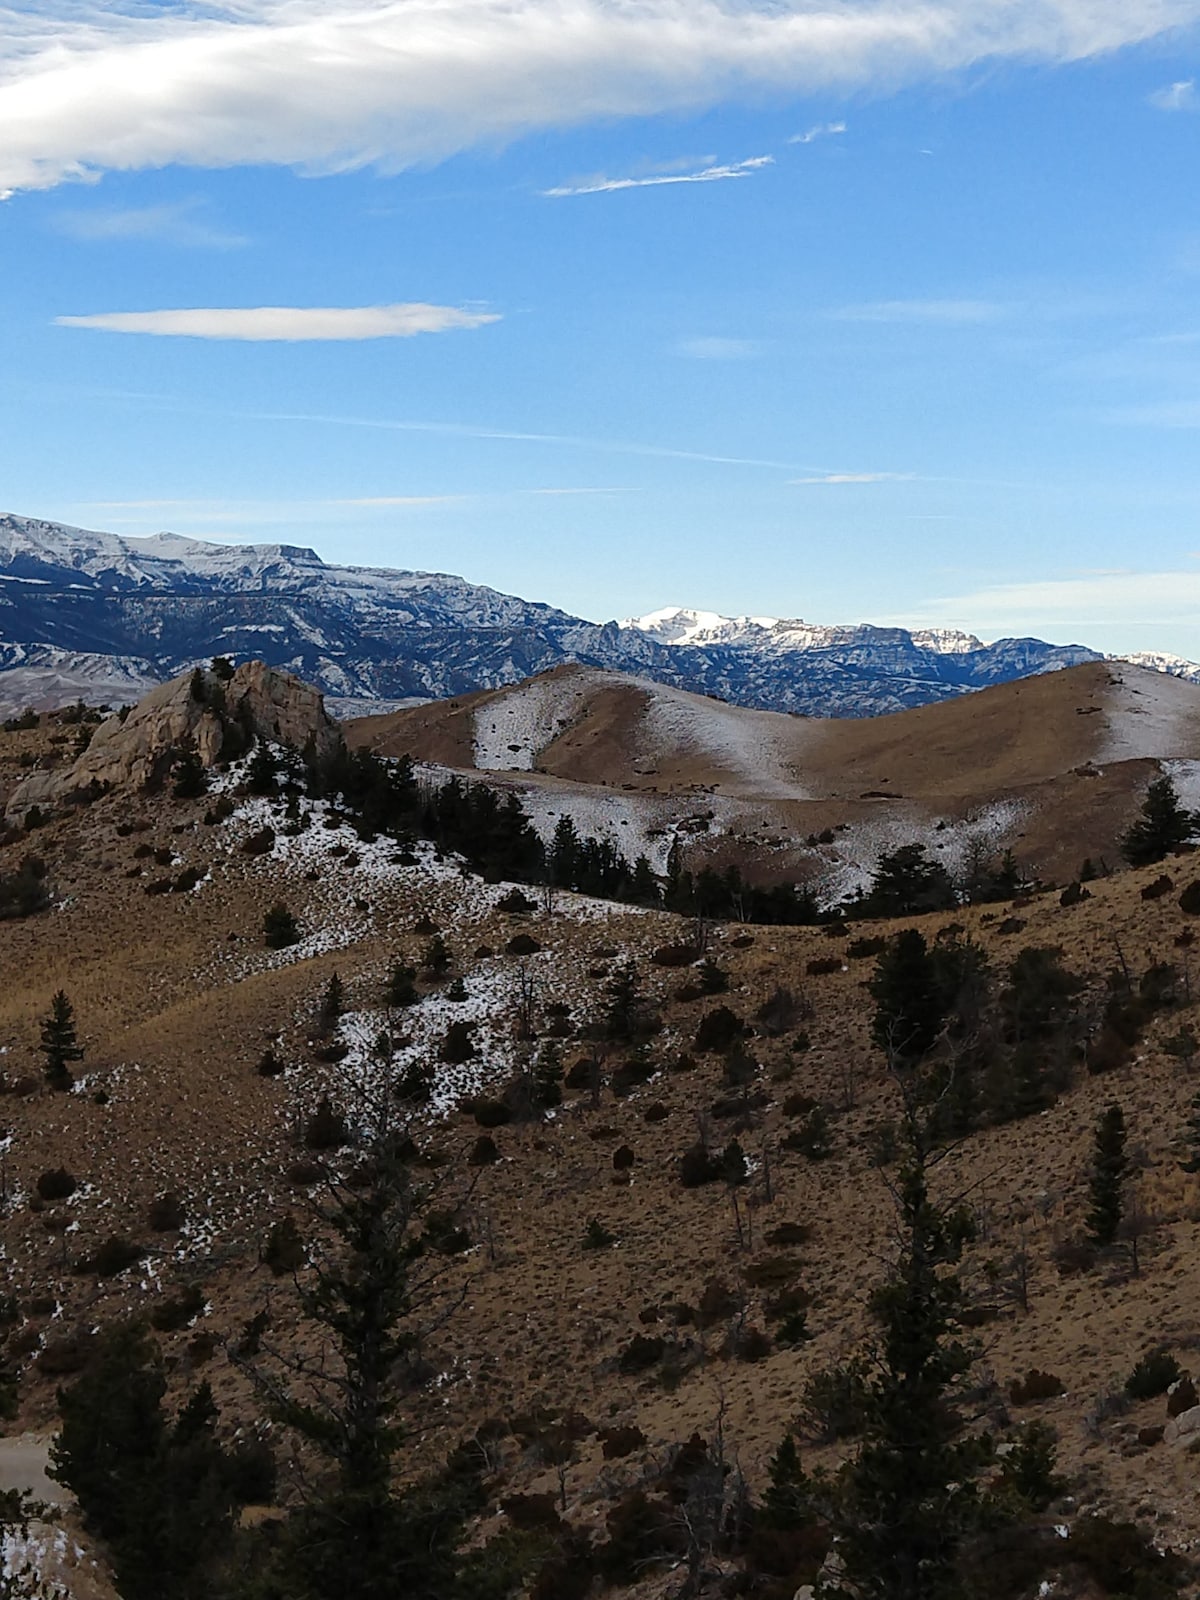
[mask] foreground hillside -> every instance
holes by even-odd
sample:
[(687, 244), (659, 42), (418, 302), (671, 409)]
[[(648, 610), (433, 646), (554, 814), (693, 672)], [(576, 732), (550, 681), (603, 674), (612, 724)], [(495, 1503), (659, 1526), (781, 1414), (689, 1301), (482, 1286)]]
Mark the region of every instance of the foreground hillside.
[(405, 753), (442, 767), (493, 774), (521, 794), (536, 816), (564, 809), (591, 826), (605, 825), (662, 857), (673, 825), (692, 829), (698, 851), (718, 866), (737, 859), (771, 880), (804, 879), (833, 899), (864, 883), (881, 851), (921, 838), (957, 871), (973, 853), (1014, 849), (1030, 877), (1071, 878), (1085, 857), (1114, 859), (1113, 843), (1157, 764), (1165, 760), (1187, 793), (1196, 790), (1195, 759), (1200, 749), (1200, 686), (1134, 667), (1095, 663), (992, 688), (963, 699), (870, 719), (800, 718), (746, 710), (646, 680), (571, 666), (508, 688), (352, 722), (347, 733), (353, 745), (393, 756)]
[[(265, 1437), (278, 1460), (283, 1507), (304, 1497), (314, 1464), (293, 1430), (268, 1421), (244, 1354), (253, 1329), (264, 1348), (318, 1361), (322, 1345), (298, 1298), (327, 1242), (317, 1217), (331, 1177), (355, 1172), (355, 1136), (381, 1086), (399, 1086), (440, 1214), (417, 1353), (400, 1400), (402, 1477), (430, 1472), (467, 1438), (486, 1462), (476, 1538), (541, 1521), (525, 1575), (487, 1594), (522, 1593), (566, 1524), (591, 1548), (614, 1591), (680, 1594), (682, 1547), (669, 1519), (622, 1563), (611, 1554), (634, 1490), (657, 1485), (693, 1436), (720, 1446), (757, 1496), (785, 1433), (796, 1429), (806, 1466), (832, 1469), (856, 1446), (835, 1402), (836, 1378), (871, 1333), (866, 1301), (896, 1253), (895, 1185), (904, 1122), (899, 1080), (872, 1034), (872, 975), (899, 930), (918, 925), (930, 950), (970, 951), (971, 1001), (930, 1059), (957, 1062), (951, 1081), (974, 1086), (934, 1174), (936, 1196), (969, 1205), (975, 1225), (960, 1268), (978, 1348), (970, 1376), (969, 1414), (1003, 1440), (1034, 1419), (1055, 1429), (1064, 1487), (1048, 1516), (1070, 1526), (1092, 1511), (1135, 1526), (1186, 1557), (1200, 1537), (1191, 1435), (1163, 1437), (1169, 1397), (1128, 1398), (1125, 1381), (1148, 1351), (1162, 1351), (1200, 1380), (1200, 1179), (1189, 1167), (1198, 1034), (1193, 984), (1195, 856), (1094, 881), (1083, 898), (1049, 891), (905, 922), (794, 928), (703, 927), (660, 911), (483, 881), (433, 843), (373, 836), (334, 800), (283, 794), (285, 772), (251, 768), (253, 751), (211, 771), (207, 793), (190, 798), (128, 786), (11, 828), (0, 854), (5, 874), (36, 851), (47, 908), (3, 922), (4, 1243), (10, 1309), (5, 1361), (20, 1377), (14, 1429), (36, 1446), (56, 1425), (56, 1389), (86, 1376), (99, 1330), (130, 1311), (152, 1317), (173, 1404), (209, 1381), (227, 1438)], [(1054, 783), (1050, 763), (1131, 757), (1125, 808), (1168, 714), (1095, 675), (1071, 684), (1077, 739), (1056, 752), (1043, 699), (1025, 745), (1003, 699), (982, 731), (962, 721), (942, 748), (969, 773)], [(1124, 1107), (1131, 1160), (1121, 1235), (1110, 1249), (1087, 1244), (1096, 1121), (1113, 1101)], [(846, 743), (842, 785), (945, 781), (933, 732), (924, 751), (874, 725), (878, 745)], [(64, 770), (87, 733), (55, 720), (0, 735), (0, 787), (11, 796), (41, 761)], [(68, 1507), (50, 1564), (80, 1600), (111, 1594), (98, 1541)], [(68, 991), (83, 1052), (69, 1093), (47, 1086), (40, 1030), (57, 990)], [(801, 726), (776, 769), (819, 790), (835, 782), (835, 755)], [(995, 1593), (1118, 1594), (1089, 1568)], [(742, 1557), (713, 1545), (703, 1594), (732, 1589)], [(560, 1060), (562, 1103), (531, 1104), (527, 1084)], [(1012, 993), (1029, 996), (1036, 974), (1038, 1031), (1014, 1034)], [(1194, 709), (1180, 700), (1163, 754), (1186, 755)], [(282, 904), (294, 919), (293, 942), (267, 944), (263, 919)], [(612, 684), (613, 752), (625, 748), (625, 684)], [(1115, 858), (1116, 825), (1090, 820), (1096, 853)], [(446, 744), (420, 749), (416, 753), (466, 767)], [(457, 708), (489, 727), (491, 702)], [(569, 763), (567, 730), (546, 762)]]

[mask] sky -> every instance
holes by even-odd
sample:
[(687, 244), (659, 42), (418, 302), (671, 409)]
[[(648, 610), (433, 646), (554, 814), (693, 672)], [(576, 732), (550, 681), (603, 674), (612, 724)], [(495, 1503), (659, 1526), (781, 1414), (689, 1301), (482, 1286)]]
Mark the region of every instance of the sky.
[(601, 621), (676, 604), (735, 614), (962, 629), (1200, 657), (1200, 0), (392, 0), (23, 0), (0, 13), (0, 507), (112, 532), (310, 545), (328, 560), (451, 572)]

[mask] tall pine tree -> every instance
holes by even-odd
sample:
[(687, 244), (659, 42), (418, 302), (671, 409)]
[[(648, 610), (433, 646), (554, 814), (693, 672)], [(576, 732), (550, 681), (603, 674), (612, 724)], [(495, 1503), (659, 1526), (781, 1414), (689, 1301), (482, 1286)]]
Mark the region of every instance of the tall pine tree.
[(1088, 1216), (1088, 1226), (1092, 1237), (1101, 1247), (1115, 1243), (1122, 1219), (1124, 1206), (1124, 1184), (1128, 1169), (1126, 1121), (1122, 1107), (1114, 1102), (1102, 1115), (1096, 1127), (1089, 1193), (1091, 1205)]
[(74, 1082), (69, 1063), (83, 1060), (84, 1051), (77, 1041), (73, 1008), (65, 992), (60, 990), (53, 996), (49, 1013), (42, 1023), (40, 1049), (45, 1061), (45, 1078), (51, 1088), (58, 1091), (68, 1091)]
[(1200, 815), (1183, 807), (1172, 779), (1164, 775), (1152, 781), (1149, 785), (1138, 817), (1121, 838), (1121, 852), (1132, 866), (1148, 865), (1162, 860), (1167, 855), (1195, 837), (1200, 830)]

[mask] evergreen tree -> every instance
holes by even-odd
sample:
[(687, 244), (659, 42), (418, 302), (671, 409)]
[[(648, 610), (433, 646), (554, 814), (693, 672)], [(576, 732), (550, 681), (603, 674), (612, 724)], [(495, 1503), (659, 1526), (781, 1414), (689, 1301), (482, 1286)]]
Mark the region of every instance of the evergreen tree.
[(938, 970), (922, 934), (913, 928), (901, 931), (879, 956), (875, 972), (868, 987), (876, 1007), (871, 1031), (877, 1045), (900, 1064), (912, 1064), (928, 1052), (943, 1028), (948, 1008)]
[(1187, 1122), (1186, 1140), (1189, 1152), (1186, 1160), (1181, 1163), (1181, 1167), (1184, 1172), (1193, 1174), (1200, 1171), (1200, 1093), (1191, 1100), (1191, 1114)]
[(438, 1271), (424, 1222), (427, 1198), (409, 1173), (410, 1140), (394, 1117), (395, 1087), (388, 1081), (366, 1110), (359, 1163), (352, 1185), (331, 1180), (322, 1210), (322, 1235), (332, 1241), (296, 1283), (302, 1310), (337, 1352), (337, 1371), (298, 1358), (268, 1371), (248, 1364), (277, 1421), (290, 1428), (328, 1469), (327, 1477), (305, 1483), (302, 1501), (288, 1517), (256, 1592), (276, 1600), (438, 1600), (455, 1595), (456, 1549), (465, 1518), (483, 1505), (478, 1479), (461, 1467), (400, 1492), (393, 1487), (393, 1460), (400, 1440), (395, 1408), (418, 1352), (417, 1318)]
[(1133, 866), (1148, 865), (1162, 860), (1167, 855), (1195, 837), (1200, 830), (1200, 814), (1187, 810), (1181, 805), (1177, 791), (1171, 778), (1164, 775), (1152, 781), (1147, 790), (1139, 816), (1122, 837), (1120, 847), (1125, 859)]
[(787, 1432), (768, 1465), (769, 1486), (765, 1492), (758, 1516), (766, 1526), (781, 1531), (793, 1531), (811, 1521), (813, 1513), (813, 1494), (811, 1481), (803, 1469), (794, 1434)]
[(863, 1389), (862, 1444), (838, 1477), (832, 1519), (844, 1576), (822, 1587), (822, 1595), (868, 1600), (948, 1600), (961, 1595), (957, 1572), (961, 1545), (976, 1523), (979, 1498), (975, 1483), (986, 1457), (977, 1440), (963, 1436), (951, 1402), (955, 1389), (971, 1365), (972, 1353), (957, 1336), (958, 1280), (952, 1269), (959, 1259), (964, 1232), (962, 1216), (938, 1206), (928, 1194), (926, 1138), (910, 1111), (910, 1149), (896, 1188), (901, 1240), (900, 1258), (890, 1279), (874, 1297), (872, 1309), (882, 1332), (873, 1375)]
[(60, 990), (53, 996), (49, 1013), (42, 1023), (40, 1049), (45, 1061), (44, 1075), (51, 1089), (59, 1091), (69, 1090), (74, 1082), (69, 1063), (83, 1060), (84, 1051), (77, 1041), (73, 1008), (65, 992)]
[(647, 857), (643, 854), (636, 857), (629, 886), (629, 898), (634, 904), (653, 907), (659, 905), (662, 900), (662, 889)]
[(331, 1030), (345, 1011), (345, 993), (344, 986), (336, 970), (331, 976), (321, 1001), (318, 1017), (320, 1027), (326, 1031)]
[(1122, 1107), (1114, 1102), (1102, 1115), (1096, 1127), (1089, 1191), (1091, 1206), (1088, 1216), (1089, 1231), (1097, 1244), (1107, 1247), (1115, 1242), (1123, 1215), (1124, 1184), (1128, 1169), (1126, 1121)]
[(208, 694), (205, 674), (202, 668), (197, 667), (193, 670), (189, 683), (189, 696), (192, 701), (198, 704), (203, 705), (207, 703)]
[(192, 799), (201, 797), (208, 792), (208, 777), (197, 751), (193, 748), (183, 750), (175, 762), (173, 792), (175, 799)]
[(604, 1038), (618, 1042), (629, 1042), (635, 1038), (640, 1010), (643, 1004), (638, 975), (632, 962), (625, 962), (607, 983), (604, 990), (605, 1010), (602, 1026)]
[(396, 963), (391, 970), (385, 992), (385, 1004), (390, 1007), (407, 1007), (417, 1003), (419, 997), (415, 982), (416, 974), (414, 969), (402, 963)]
[(59, 1393), (61, 1429), (51, 1449), (51, 1476), (74, 1492), (88, 1525), (108, 1543), (123, 1600), (195, 1600), (211, 1591), (200, 1577), (227, 1542), (233, 1498), (230, 1464), (216, 1438), (217, 1411), (207, 1384), (197, 1391), (172, 1425), (162, 1406), (166, 1385), (157, 1348), (140, 1323), (123, 1323), (102, 1334), (94, 1361), (70, 1389)]
[(532, 1100), (535, 1107), (540, 1110), (552, 1109), (562, 1103), (563, 1066), (560, 1046), (552, 1039), (543, 1042), (538, 1050), (532, 1074)]
[(950, 876), (942, 864), (928, 856), (923, 845), (913, 843), (881, 856), (876, 866), (870, 889), (855, 914), (882, 917), (910, 916), (951, 907), (958, 903)]
[(451, 966), (451, 955), (441, 934), (435, 934), (430, 940), (422, 956), (421, 965), (428, 972), (440, 977)]
[(263, 925), (264, 942), (269, 949), (282, 949), (297, 943), (299, 939), (299, 928), (295, 917), (285, 903), (279, 901), (264, 914)]
[(230, 681), (234, 674), (234, 665), (228, 657), (222, 656), (214, 656), (211, 661), (210, 670), (215, 677), (222, 683)]
[(548, 859), (550, 882), (562, 888), (574, 888), (579, 875), (580, 853), (580, 841), (575, 824), (570, 815), (563, 813), (555, 828)]
[(251, 795), (273, 797), (278, 794), (280, 766), (278, 757), (273, 747), (264, 740), (259, 740), (247, 766), (245, 781), (247, 790)]

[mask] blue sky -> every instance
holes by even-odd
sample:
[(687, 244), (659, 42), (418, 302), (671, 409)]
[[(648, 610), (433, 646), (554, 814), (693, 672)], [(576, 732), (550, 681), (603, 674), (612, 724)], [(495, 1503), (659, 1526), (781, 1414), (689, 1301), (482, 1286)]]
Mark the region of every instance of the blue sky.
[(1200, 0), (844, 0), (824, 5), (753, 0), (251, 0), (199, 6), (43, 0), (0, 10), (0, 324), (4, 507), (113, 531), (311, 544), (329, 559), (451, 571), (600, 620), (676, 603), (735, 613), (944, 626), (1200, 655)]

